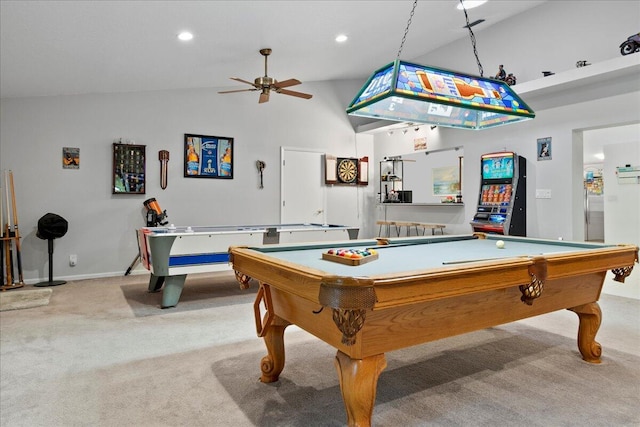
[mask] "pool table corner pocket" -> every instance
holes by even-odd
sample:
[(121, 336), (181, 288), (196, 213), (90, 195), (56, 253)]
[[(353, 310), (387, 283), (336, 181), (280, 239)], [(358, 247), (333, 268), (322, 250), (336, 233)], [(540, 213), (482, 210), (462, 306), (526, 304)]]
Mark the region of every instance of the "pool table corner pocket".
[(547, 278), (547, 262), (545, 258), (541, 257), (536, 257), (532, 259), (534, 263), (530, 265), (528, 269), (531, 279), (530, 284), (521, 285), (519, 288), (522, 293), (521, 301), (528, 305), (532, 305), (534, 300), (540, 297), (544, 288), (544, 283)]
[(342, 334), (341, 342), (345, 345), (350, 346), (354, 345), (356, 336), (363, 326), (366, 318), (366, 312), (374, 306), (376, 301), (376, 295), (373, 285), (367, 286), (356, 278), (351, 278), (335, 276), (329, 276), (322, 279), (319, 294), (319, 301), (322, 306), (331, 308), (332, 312), (332, 319)]

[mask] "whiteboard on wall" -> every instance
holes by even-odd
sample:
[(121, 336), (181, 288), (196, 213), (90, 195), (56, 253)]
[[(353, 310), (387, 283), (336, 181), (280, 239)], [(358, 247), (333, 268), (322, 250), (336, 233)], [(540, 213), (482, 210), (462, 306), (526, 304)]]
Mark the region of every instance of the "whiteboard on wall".
[(403, 162), (403, 190), (407, 190), (412, 191), (412, 203), (440, 203), (443, 194), (433, 194), (441, 191), (434, 191), (434, 170), (443, 170), (443, 168), (454, 168), (459, 171), (459, 175), (462, 175), (459, 169), (463, 155), (463, 149), (458, 147), (449, 149), (434, 151), (424, 151), (402, 155), (401, 158), (408, 161)]

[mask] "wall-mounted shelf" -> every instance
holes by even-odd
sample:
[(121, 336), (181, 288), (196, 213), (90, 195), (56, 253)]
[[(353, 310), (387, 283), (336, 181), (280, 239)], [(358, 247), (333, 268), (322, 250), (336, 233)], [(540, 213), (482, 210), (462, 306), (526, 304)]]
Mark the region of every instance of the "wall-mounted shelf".
[(394, 158), (392, 159), (384, 160), (379, 162), (380, 192), (379, 202), (384, 202), (389, 201), (393, 204), (399, 204), (411, 202), (410, 197), (402, 190), (403, 188), (402, 180), (403, 180), (404, 169), (403, 160)]
[(379, 202), (378, 205), (386, 207), (426, 207), (464, 207), (464, 203), (389, 203)]
[(553, 75), (515, 85), (513, 88), (534, 111), (538, 111), (591, 100), (618, 95), (640, 90), (640, 80), (638, 76), (640, 72), (640, 54), (631, 54), (591, 64), (583, 67), (570, 69)]

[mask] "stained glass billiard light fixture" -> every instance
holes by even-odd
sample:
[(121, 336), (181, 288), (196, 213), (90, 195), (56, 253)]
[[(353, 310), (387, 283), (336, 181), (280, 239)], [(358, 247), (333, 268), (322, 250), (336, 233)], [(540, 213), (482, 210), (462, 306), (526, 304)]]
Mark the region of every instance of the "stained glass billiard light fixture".
[(535, 118), (535, 113), (504, 81), (482, 77), (482, 69), (475, 46), (475, 39), (462, 1), (480, 74), (475, 76), (429, 66), (424, 66), (403, 61), (399, 59), (417, 3), (415, 0), (403, 39), (396, 60), (374, 72), (346, 110), (349, 115), (393, 121), (419, 123), (448, 127), (479, 130)]

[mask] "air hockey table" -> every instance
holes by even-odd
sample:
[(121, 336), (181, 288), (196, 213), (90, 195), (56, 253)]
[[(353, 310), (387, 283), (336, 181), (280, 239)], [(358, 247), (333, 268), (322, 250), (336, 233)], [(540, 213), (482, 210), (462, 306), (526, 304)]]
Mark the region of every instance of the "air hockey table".
[(148, 288), (149, 292), (158, 292), (162, 290), (162, 308), (173, 307), (177, 305), (184, 286), (187, 274), (230, 270), (228, 249), (232, 246), (245, 245), (250, 246), (270, 244), (292, 244), (308, 242), (321, 242), (357, 239), (360, 228), (340, 225), (304, 223), (298, 224), (232, 226), (186, 226), (144, 227), (136, 230), (138, 246), (141, 263), (151, 274)]

